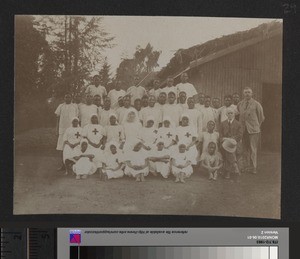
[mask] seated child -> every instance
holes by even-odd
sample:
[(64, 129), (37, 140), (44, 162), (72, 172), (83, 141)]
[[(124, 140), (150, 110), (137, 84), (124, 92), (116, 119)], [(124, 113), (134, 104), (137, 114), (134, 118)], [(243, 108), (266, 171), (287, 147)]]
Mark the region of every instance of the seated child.
[(94, 155), (90, 148), (89, 150), (88, 142), (86, 139), (82, 139), (80, 143), (80, 147), (77, 148), (74, 152), (74, 156), (72, 160), (73, 162), (73, 171), (76, 175), (76, 179), (86, 179), (88, 175), (90, 175), (96, 172), (97, 168), (96, 164), (93, 161)]
[(72, 158), (73, 156), (74, 150), (80, 143), (82, 135), (82, 129), (79, 125), (79, 119), (75, 116), (72, 121), (72, 126), (66, 129), (66, 130), (63, 136), (63, 161), (65, 165), (66, 173), (67, 175), (71, 170), (71, 169), (66, 162), (67, 160)]
[(122, 155), (120, 150), (118, 150), (118, 143), (114, 141), (111, 141), (107, 146), (109, 147), (104, 154), (103, 159), (103, 169), (104, 181), (114, 178), (119, 178), (123, 177), (124, 173), (123, 170)]
[(164, 149), (164, 144), (162, 141), (158, 141), (157, 145), (156, 143), (156, 148), (154, 148), (150, 151), (149, 164), (149, 171), (154, 175), (156, 175), (156, 173), (160, 173), (164, 178), (168, 178), (168, 176), (170, 172), (170, 157), (168, 149)]
[(126, 155), (125, 161), (126, 165), (124, 173), (129, 176), (131, 176), (135, 177), (137, 182), (144, 181), (146, 181), (144, 177), (148, 175), (149, 171), (149, 164), (147, 151), (142, 148), (143, 146), (142, 142), (137, 142), (134, 146), (132, 150), (127, 152)]
[(184, 179), (188, 177), (190, 177), (193, 172), (193, 169), (191, 165), (192, 164), (188, 157), (187, 153), (186, 152), (186, 146), (184, 143), (180, 143), (178, 146), (178, 150), (177, 152), (173, 154), (171, 161), (172, 168), (172, 172), (176, 178), (175, 182), (180, 182), (184, 183), (185, 181)]
[(209, 180), (217, 180), (217, 178), (218, 172), (223, 165), (222, 159), (221, 158), (216, 152), (216, 144), (215, 142), (211, 142), (208, 144), (208, 148), (206, 153), (205, 151), (201, 156), (200, 161), (201, 161), (201, 165), (209, 174)]

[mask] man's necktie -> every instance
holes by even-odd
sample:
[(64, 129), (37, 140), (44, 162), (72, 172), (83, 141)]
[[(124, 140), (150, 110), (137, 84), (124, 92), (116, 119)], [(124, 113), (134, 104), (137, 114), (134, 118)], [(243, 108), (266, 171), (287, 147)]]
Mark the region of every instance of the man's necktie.
[(249, 101), (246, 101), (246, 104), (245, 109), (247, 109), (249, 104)]

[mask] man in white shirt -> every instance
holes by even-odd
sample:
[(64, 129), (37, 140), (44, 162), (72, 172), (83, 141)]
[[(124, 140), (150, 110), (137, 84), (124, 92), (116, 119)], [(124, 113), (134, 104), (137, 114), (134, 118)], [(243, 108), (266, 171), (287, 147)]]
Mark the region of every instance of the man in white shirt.
[(135, 76), (134, 79), (134, 85), (128, 88), (127, 90), (127, 94), (131, 96), (131, 104), (133, 107), (135, 99), (141, 99), (146, 93), (146, 92), (145, 88), (140, 85), (139, 84), (140, 80), (139, 76)]
[(168, 97), (168, 104), (166, 104), (162, 106), (163, 118), (167, 116), (169, 116), (172, 120), (173, 122), (175, 127), (178, 127), (183, 110), (179, 105), (175, 103), (176, 98), (176, 94), (173, 92), (169, 92)]
[(93, 97), (98, 94), (101, 97), (102, 101), (107, 94), (107, 92), (105, 88), (105, 87), (100, 85), (100, 77), (99, 75), (95, 75), (93, 78), (93, 84), (89, 85), (86, 89), (85, 93), (91, 95)]
[(165, 87), (161, 89), (161, 91), (166, 93), (167, 97), (170, 91), (171, 93), (171, 91), (176, 93), (176, 99), (178, 96), (178, 91), (177, 86), (172, 85), (174, 84), (174, 80), (173, 77), (169, 77), (168, 76), (166, 85)]
[(204, 107), (205, 95), (201, 92), (194, 97), (195, 101), (195, 108), (199, 110), (200, 110)]
[(119, 108), (118, 101), (118, 100), (120, 97), (124, 97), (126, 94), (126, 92), (122, 89), (121, 88), (122, 82), (119, 80), (116, 81), (115, 89), (110, 90), (108, 94), (109, 99), (110, 97), (111, 104), (111, 108), (115, 110), (118, 108)]
[(186, 109), (188, 108), (187, 101), (186, 93), (182, 91), (179, 93), (178, 100), (178, 105), (181, 106), (182, 109)]
[(99, 120), (99, 124), (103, 126), (103, 127), (109, 125), (109, 118), (110, 114), (111, 114), (115, 112), (112, 108), (111, 110), (111, 99), (107, 96), (106, 98), (105, 96), (103, 103), (104, 101), (103, 108), (104, 109), (99, 110), (98, 113)]
[(146, 122), (146, 121), (149, 116), (153, 116), (154, 118), (154, 127), (158, 129), (159, 125), (162, 121), (162, 111), (159, 107), (155, 105), (156, 101), (156, 99), (154, 95), (150, 95), (148, 101), (148, 107), (145, 107), (141, 109), (140, 114), (140, 118), (144, 126)]
[(215, 115), (216, 130), (217, 129), (219, 132), (220, 122), (220, 110), (222, 109), (221, 104), (220, 98), (216, 97), (215, 96), (212, 100), (212, 107), (214, 111)]
[(94, 94), (93, 101), (93, 105), (94, 103), (97, 107), (101, 109), (102, 107), (102, 103), (101, 96), (97, 94), (95, 96)]
[(188, 83), (188, 76), (185, 72), (181, 74), (181, 84), (180, 82), (177, 86), (177, 90), (178, 94), (182, 91), (186, 92), (186, 94), (187, 98), (191, 97), (195, 97), (193, 96), (197, 95), (197, 92), (194, 86), (190, 83)]
[(202, 111), (202, 123), (203, 131), (207, 131), (207, 123), (210, 121), (214, 121), (216, 123), (215, 113), (213, 108), (209, 105), (211, 105), (211, 98), (210, 96), (206, 96), (205, 99), (204, 106), (201, 111)]
[(158, 79), (154, 79), (152, 87), (147, 92), (148, 96), (153, 95), (154, 95), (156, 99), (157, 99), (159, 95), (162, 90), (160, 87), (160, 80)]
[(125, 95), (123, 98), (123, 104), (124, 104), (123, 106), (118, 108), (116, 111), (118, 119), (119, 124), (123, 125), (123, 124), (126, 119), (125, 117), (131, 107), (131, 99), (129, 95)]
[(94, 114), (98, 114), (98, 107), (94, 104), (93, 103), (93, 97), (89, 94), (87, 94), (86, 97), (86, 104), (82, 104), (79, 109), (79, 114), (80, 124), (82, 128), (91, 122), (91, 116)]

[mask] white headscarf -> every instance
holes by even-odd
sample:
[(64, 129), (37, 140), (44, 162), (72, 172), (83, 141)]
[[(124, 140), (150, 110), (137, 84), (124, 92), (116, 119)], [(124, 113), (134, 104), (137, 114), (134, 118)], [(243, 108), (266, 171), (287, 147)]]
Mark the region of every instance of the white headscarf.
[[(77, 120), (79, 124), (79, 118), (77, 117), (73, 117), (71, 121), (73, 123), (74, 120)], [(79, 127), (79, 125), (76, 126)]]
[[(163, 122), (167, 120), (168, 121), (170, 122), (170, 126), (168, 127), (173, 128), (175, 127), (175, 125), (173, 121), (170, 116), (167, 115), (163, 117)], [(164, 127), (164, 124), (161, 126)]]
[(188, 125), (190, 125), (190, 116), (188, 114), (184, 113), (183, 113), (180, 118), (180, 121), (182, 121), (183, 117), (189, 118), (188, 119)]
[[(109, 121), (111, 117), (115, 117), (116, 119), (116, 125), (120, 124), (118, 122), (117, 114), (115, 112), (111, 112), (109, 115)], [(109, 125), (111, 125), (110, 123)]]
[(132, 122), (130, 123), (139, 123), (139, 119), (137, 110), (135, 108), (131, 107), (130, 107), (126, 113), (124, 117), (124, 121), (125, 119), (124, 123), (129, 123), (128, 120), (129, 113), (132, 113), (132, 111), (135, 115), (135, 120)]

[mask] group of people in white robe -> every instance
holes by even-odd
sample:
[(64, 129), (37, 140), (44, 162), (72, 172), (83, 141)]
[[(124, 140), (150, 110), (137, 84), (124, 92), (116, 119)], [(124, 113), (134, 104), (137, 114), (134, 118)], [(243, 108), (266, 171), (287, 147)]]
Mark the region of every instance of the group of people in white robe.
[[(145, 177), (150, 173), (154, 175), (160, 174), (164, 179), (174, 174), (175, 182), (182, 182), (200, 168), (207, 172), (209, 179), (216, 180), (221, 171), (225, 171), (224, 178), (230, 178), (232, 173), (240, 173), (236, 157), (236, 151), (242, 134), (239, 126), (237, 136), (224, 136), (222, 129), (222, 122), (226, 120), (237, 120), (239, 115), (235, 99), (231, 96), (226, 96), (222, 107), (215, 107), (211, 106), (211, 97), (198, 93), (193, 85), (187, 82), (188, 76), (184, 72), (181, 77), (182, 82), (174, 87), (172, 78), (167, 78), (167, 86), (163, 88), (158, 88), (159, 80), (154, 80), (154, 87), (148, 90), (138, 84), (139, 78), (135, 78), (135, 85), (124, 91), (121, 87), (121, 82), (117, 80), (116, 87), (107, 93), (105, 88), (99, 85), (99, 76), (94, 77), (94, 84), (86, 89), (85, 96), (85, 103), (81, 103), (81, 96), (77, 95), (73, 97), (69, 94), (65, 94), (65, 102), (59, 105), (55, 112), (58, 118), (57, 129), (58, 136), (57, 149), (62, 151), (63, 165), (61, 169), (65, 169), (66, 173), (74, 173), (77, 179), (85, 179), (90, 175), (98, 172), (103, 180), (123, 177), (124, 175), (133, 177), (138, 181), (145, 181)], [(236, 93), (235, 98), (239, 97)]]

